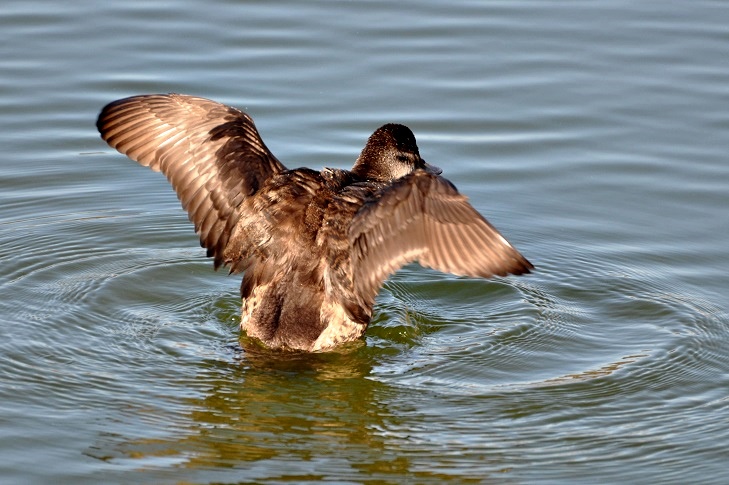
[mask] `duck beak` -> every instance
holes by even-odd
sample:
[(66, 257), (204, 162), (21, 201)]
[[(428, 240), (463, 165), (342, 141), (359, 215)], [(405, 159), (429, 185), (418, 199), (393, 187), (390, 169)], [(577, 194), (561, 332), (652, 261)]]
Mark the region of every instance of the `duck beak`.
[(424, 168), (427, 172), (435, 175), (439, 175), (442, 173), (442, 169), (439, 167), (428, 163), (423, 160)]

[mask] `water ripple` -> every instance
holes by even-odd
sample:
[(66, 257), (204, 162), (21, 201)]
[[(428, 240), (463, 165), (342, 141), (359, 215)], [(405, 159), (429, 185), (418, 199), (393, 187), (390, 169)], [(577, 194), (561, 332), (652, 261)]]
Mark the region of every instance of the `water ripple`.
[[(709, 302), (663, 282), (657, 273), (638, 271), (581, 260), (573, 254), (571, 266), (580, 268), (580, 276), (566, 274), (563, 265), (558, 273), (552, 273), (552, 264), (541, 266), (542, 277), (537, 285), (528, 278), (488, 282), (446, 279), (427, 283), (393, 281), (387, 285), (389, 292), (411, 309), (408, 314), (415, 322), (418, 347), (404, 347), (407, 357), (391, 364), (384, 361), (375, 374), (409, 388), (436, 389), (449, 395), (477, 395), (545, 388), (568, 389), (571, 394), (576, 386), (586, 386), (583, 399), (651, 392), (656, 400), (661, 396), (670, 399), (686, 391), (687, 382), (695, 392), (702, 392), (712, 385), (708, 379), (729, 363), (716, 344), (726, 338), (727, 314)], [(389, 317), (403, 326), (403, 318), (393, 314)], [(449, 313), (459, 314), (460, 318), (449, 318)]]
[[(721, 2), (477, 2), (297, 2), (177, 2), (172, 11), (165, 2), (10, 2), (0, 16), (0, 147), (0, 308), (2, 335), (0, 342), (0, 482), (170, 483), (309, 482), (517, 483), (551, 481), (650, 483), (727, 482), (729, 384), (726, 246), (727, 166), (727, 10)], [(101, 105), (130, 94), (172, 91), (204, 95), (250, 111), (270, 148), (289, 166), (350, 166), (371, 130), (387, 121), (404, 122), (414, 129), (421, 150), (537, 267), (534, 275), (471, 281), (409, 266), (386, 283), (364, 342), (319, 356), (270, 353), (239, 334), (239, 279), (214, 272), (166, 180), (111, 152), (92, 126)]]

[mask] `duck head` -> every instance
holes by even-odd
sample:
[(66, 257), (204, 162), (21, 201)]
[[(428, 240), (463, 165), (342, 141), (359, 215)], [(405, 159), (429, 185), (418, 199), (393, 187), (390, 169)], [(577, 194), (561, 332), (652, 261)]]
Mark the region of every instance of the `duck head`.
[(414, 134), (407, 126), (391, 123), (378, 128), (369, 138), (364, 148), (352, 168), (352, 172), (363, 179), (387, 182), (397, 179), (412, 172), (417, 169), (423, 169), (430, 173), (437, 175), (443, 172), (440, 168), (425, 162), (420, 156)]

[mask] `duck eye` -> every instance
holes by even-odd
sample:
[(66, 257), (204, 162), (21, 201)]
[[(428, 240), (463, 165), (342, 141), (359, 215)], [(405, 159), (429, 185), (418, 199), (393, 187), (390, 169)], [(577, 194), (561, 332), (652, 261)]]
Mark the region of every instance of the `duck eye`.
[(398, 161), (404, 164), (409, 164), (411, 163), (410, 158), (404, 155), (398, 155), (397, 158)]

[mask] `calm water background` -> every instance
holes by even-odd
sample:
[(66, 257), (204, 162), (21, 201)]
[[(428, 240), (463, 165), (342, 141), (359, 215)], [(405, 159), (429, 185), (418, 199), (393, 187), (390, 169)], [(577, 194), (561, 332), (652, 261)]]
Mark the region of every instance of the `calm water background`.
[[(334, 481), (340, 483), (540, 482), (727, 483), (729, 479), (729, 67), (729, 7), (725, 1), (646, 1), (254, 2), (138, 1), (111, 3), (4, 0), (0, 10), (0, 479), (4, 483), (197, 483)], [(214, 272), (167, 181), (106, 147), (93, 126), (100, 107), (115, 98), (151, 92), (181, 92), (209, 97), (250, 111), (271, 150), (290, 167), (349, 167), (371, 132), (385, 122), (402, 122), (414, 129), (424, 158), (446, 169), (444, 174), (538, 267), (533, 276), (486, 281), (462, 279), (409, 266), (387, 282), (365, 342), (330, 354), (294, 356), (255, 351), (238, 332), (240, 278)]]

